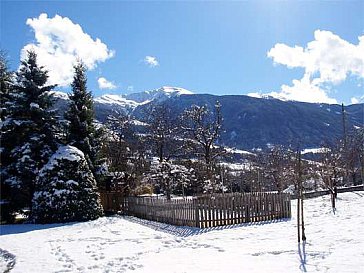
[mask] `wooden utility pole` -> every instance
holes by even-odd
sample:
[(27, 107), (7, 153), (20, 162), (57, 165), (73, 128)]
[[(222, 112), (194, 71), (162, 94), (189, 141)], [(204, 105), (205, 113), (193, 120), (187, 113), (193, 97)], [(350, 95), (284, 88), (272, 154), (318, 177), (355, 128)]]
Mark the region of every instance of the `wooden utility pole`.
[(300, 244), (301, 240), (305, 243), (306, 239), (305, 233), (304, 218), (303, 195), (302, 174), (301, 150), (298, 150), (298, 164), (297, 168), (298, 176), (297, 182), (298, 186), (297, 203), (297, 221), (298, 241)]
[(302, 241), (306, 241), (305, 231), (304, 218), (304, 210), (303, 201), (304, 197), (303, 193), (302, 176), (302, 168), (301, 155), (301, 151), (299, 151), (299, 177), (301, 192), (301, 212), (302, 236)]
[(297, 202), (297, 228), (298, 240), (299, 244), (301, 239), (300, 232), (300, 204), (301, 206), (300, 199), (300, 194), (298, 189)]
[(300, 162), (300, 149), (297, 153), (298, 160), (297, 171), (298, 172), (297, 181), (297, 228), (298, 240), (299, 244), (301, 240), (300, 229), (300, 214), (301, 210), (300, 208), (301, 204), (300, 200), (301, 196), (300, 174), (300, 167), (301, 169)]
[(222, 193), (224, 196), (225, 191), (224, 190), (224, 174), (222, 168), (220, 170), (221, 181), (222, 183)]

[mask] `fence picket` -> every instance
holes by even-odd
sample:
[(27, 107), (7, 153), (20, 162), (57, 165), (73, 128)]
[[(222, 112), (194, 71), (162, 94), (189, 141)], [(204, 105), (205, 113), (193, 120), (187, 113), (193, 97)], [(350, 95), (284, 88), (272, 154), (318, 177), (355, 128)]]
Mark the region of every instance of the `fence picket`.
[(244, 195), (239, 194), (238, 197), (239, 195), (238, 199), (239, 197), (238, 208), (239, 208), (238, 211), (238, 222), (239, 224), (243, 222), (243, 197)]

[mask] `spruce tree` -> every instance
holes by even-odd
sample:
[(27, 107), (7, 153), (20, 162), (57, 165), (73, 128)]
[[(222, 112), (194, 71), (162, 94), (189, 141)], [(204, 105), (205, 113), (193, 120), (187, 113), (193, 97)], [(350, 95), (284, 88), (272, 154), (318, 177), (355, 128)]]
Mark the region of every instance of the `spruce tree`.
[(0, 50), (0, 126), (1, 130), (0, 143), (0, 153), (1, 157), (0, 162), (0, 178), (1, 198), (2, 202), (0, 210), (1, 214), (0, 222), (6, 221), (7, 222), (11, 222), (13, 218), (10, 207), (8, 201), (10, 198), (10, 186), (4, 183), (7, 176), (7, 172), (4, 168), (8, 163), (10, 159), (9, 151), (3, 147), (3, 137), (5, 129), (4, 122), (8, 114), (11, 102), (10, 95), (14, 78), (14, 73), (9, 70), (8, 63), (4, 52)]
[(44, 167), (40, 170), (36, 185), (36, 189), (33, 200), (33, 218), (36, 223), (48, 223), (63, 222), (92, 220), (97, 218), (103, 214), (99, 193), (97, 193), (96, 182), (92, 173), (90, 170), (83, 153), (75, 147), (67, 145), (65, 146), (60, 146), (56, 152), (52, 156)]
[(1, 121), (4, 121), (7, 115), (7, 109), (9, 108), (10, 98), (10, 93), (11, 91), (14, 78), (14, 73), (10, 70), (8, 66), (8, 62), (4, 51), (0, 51), (0, 115)]
[(87, 90), (87, 81), (85, 65), (80, 60), (74, 67), (74, 76), (72, 84), (72, 92), (69, 96), (71, 102), (70, 103), (69, 108), (64, 117), (69, 121), (68, 132), (68, 142), (69, 144), (78, 148), (83, 152), (91, 170), (95, 174), (97, 170), (97, 156), (100, 144), (99, 140), (100, 138), (100, 130), (97, 130), (94, 124), (94, 117), (93, 100), (91, 92)]
[(37, 61), (37, 56), (34, 51), (29, 51), (26, 59), (22, 61), (19, 71), (16, 74), (16, 79), (9, 94), (9, 101), (11, 101), (7, 108), (7, 115), (2, 125), (2, 174), (3, 183), (10, 187), (7, 194), (10, 200), (11, 206), (14, 211), (20, 210), (25, 207), (31, 208), (31, 201), (33, 196), (35, 183), (36, 178), (40, 169), (48, 160), (56, 148), (56, 141), (55, 136), (56, 122), (55, 111), (51, 110), (52, 100), (49, 93), (55, 86), (46, 85), (48, 77), (48, 73), (42, 66), (38, 66)]

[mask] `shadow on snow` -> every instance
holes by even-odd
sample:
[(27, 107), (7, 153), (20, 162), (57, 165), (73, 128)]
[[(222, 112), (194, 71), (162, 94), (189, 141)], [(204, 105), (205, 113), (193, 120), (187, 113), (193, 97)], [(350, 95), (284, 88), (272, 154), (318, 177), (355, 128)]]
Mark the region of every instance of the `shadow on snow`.
[(40, 230), (55, 228), (66, 226), (70, 226), (80, 223), (78, 222), (69, 222), (71, 223), (67, 223), (47, 224), (21, 224), (5, 225), (1, 225), (0, 228), (0, 236), (7, 235), (24, 233), (33, 231)]
[(233, 229), (238, 228), (250, 226), (258, 226), (276, 223), (281, 222), (286, 222), (291, 220), (290, 218), (286, 218), (277, 220), (254, 222), (244, 223), (231, 225), (206, 228), (201, 229), (196, 227), (182, 226), (176, 226), (159, 222), (152, 221), (138, 218), (130, 216), (123, 216), (124, 219), (130, 222), (136, 223), (150, 228), (154, 230), (163, 232), (168, 233), (172, 235), (183, 237), (187, 237), (196, 235), (200, 235), (206, 233), (219, 230)]

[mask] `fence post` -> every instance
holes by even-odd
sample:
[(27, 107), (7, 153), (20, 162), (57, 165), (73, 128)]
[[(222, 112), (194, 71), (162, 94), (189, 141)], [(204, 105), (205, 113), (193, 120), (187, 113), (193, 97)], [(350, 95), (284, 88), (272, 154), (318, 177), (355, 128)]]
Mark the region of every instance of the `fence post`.
[(292, 216), (291, 207), (291, 198), (288, 194), (288, 198), (289, 210), (288, 208), (289, 212), (289, 218), (293, 217)]
[(195, 210), (195, 226), (199, 228), (200, 228), (199, 222), (200, 224), (199, 215), (199, 204), (198, 199), (196, 199), (194, 200)]
[(251, 207), (250, 209), (251, 203), (251, 194), (250, 192), (247, 196), (246, 194), (246, 207), (245, 209), (246, 213), (245, 218), (245, 222), (249, 222), (251, 221), (250, 218), (250, 213)]

